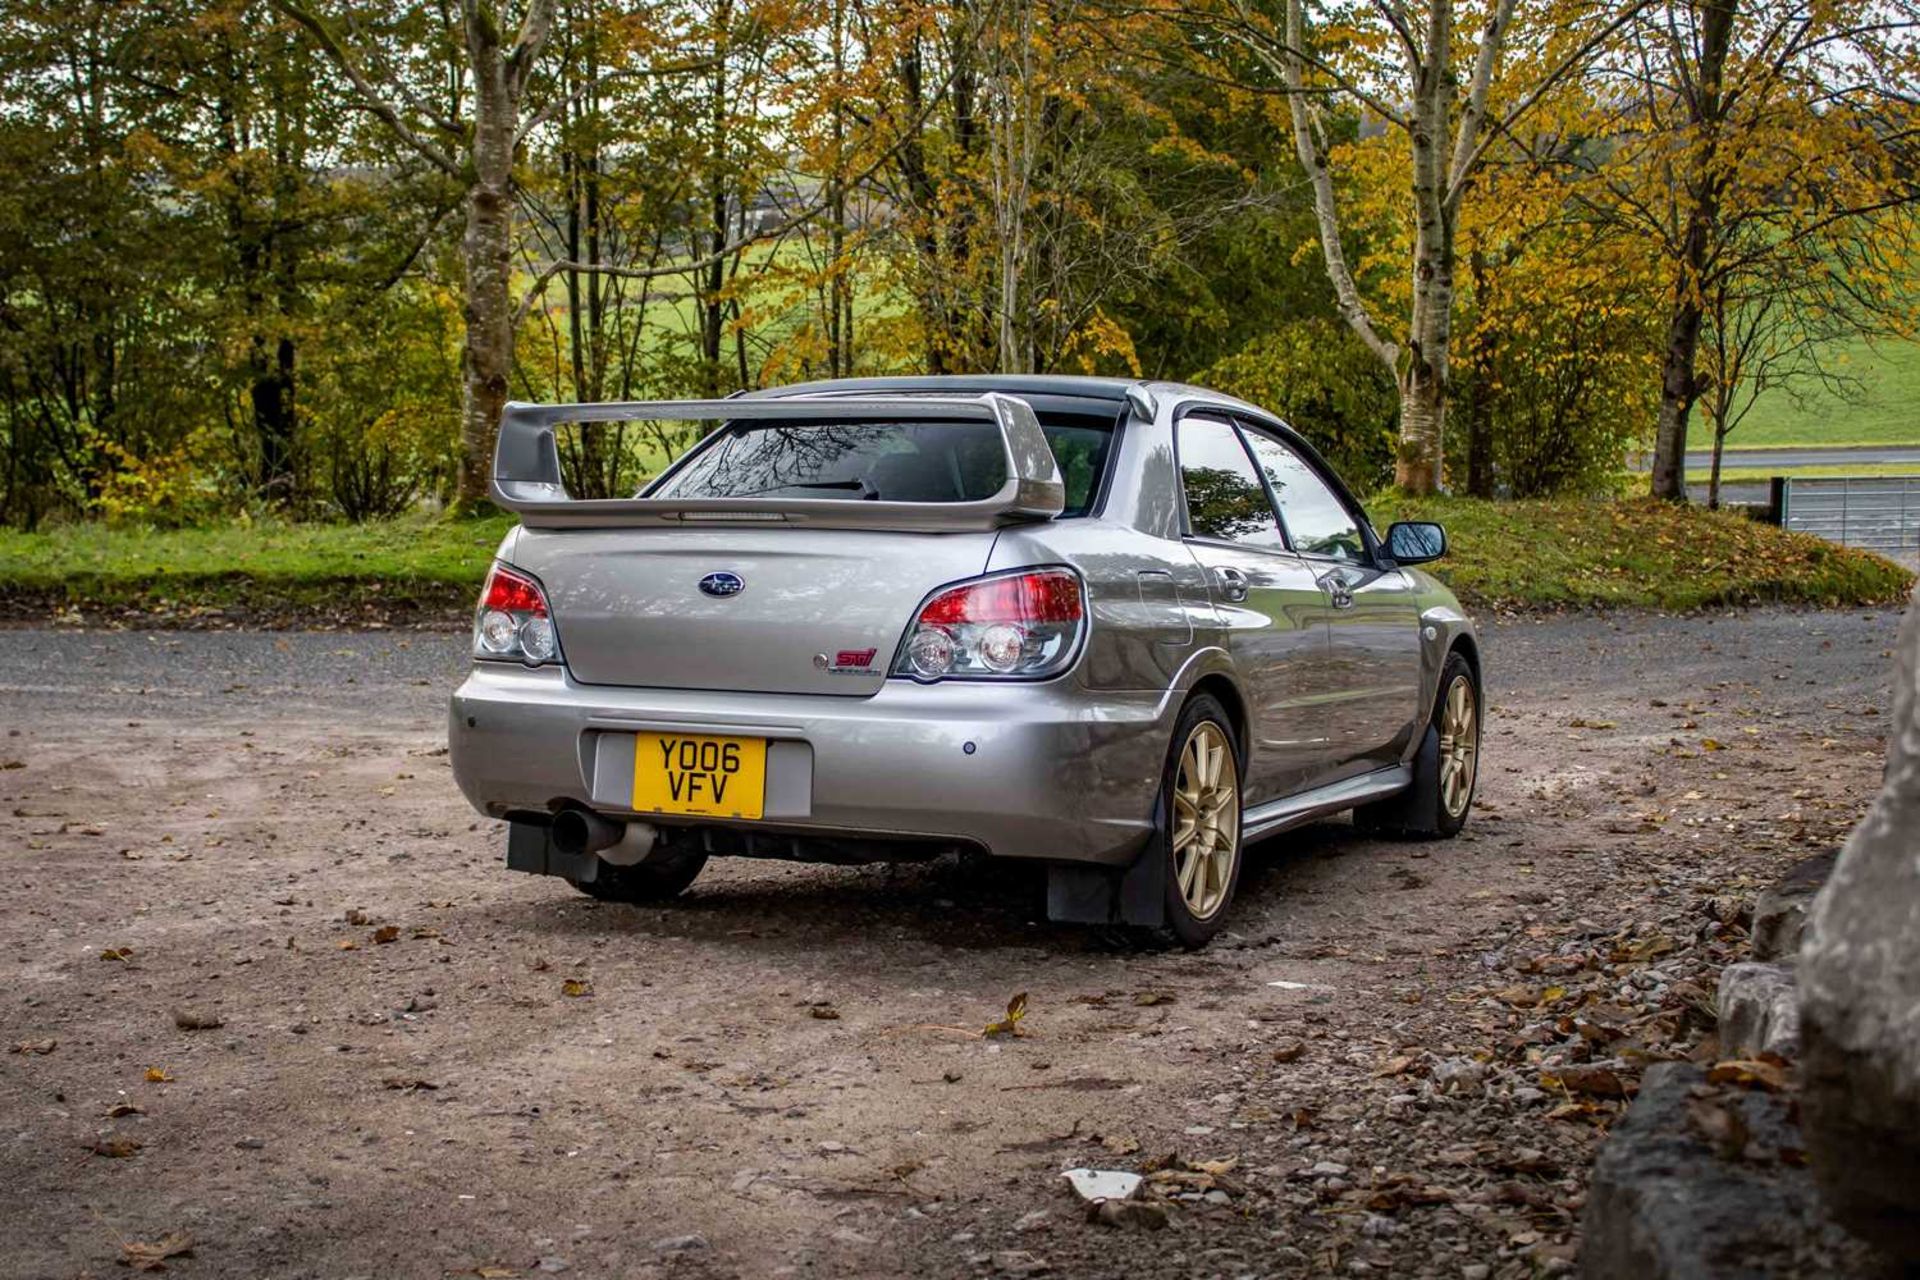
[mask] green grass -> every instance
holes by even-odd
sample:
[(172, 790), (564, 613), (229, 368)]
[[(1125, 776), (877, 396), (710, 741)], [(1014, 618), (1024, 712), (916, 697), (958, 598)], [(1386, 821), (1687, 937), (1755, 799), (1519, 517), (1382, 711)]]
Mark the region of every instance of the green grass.
[[(171, 532), (70, 526), (39, 533), (0, 532), (0, 617), (20, 621), (58, 616), (154, 623), (348, 624), (375, 621), (463, 623), (507, 518), (455, 521), (420, 517), (358, 526), (262, 524)], [(1638, 500), (1489, 503), (1457, 498), (1413, 500), (1388, 495), (1371, 504), (1375, 519), (1432, 518), (1448, 525), (1452, 550), (1434, 569), (1472, 606), (1511, 609), (1614, 607), (1689, 609), (1766, 602), (1842, 605), (1894, 603), (1911, 587), (1911, 575), (1882, 559), (1731, 515)]]
[(1377, 524), (1398, 518), (1436, 519), (1447, 525), (1451, 550), (1432, 568), (1467, 604), (1518, 610), (1595, 607), (1682, 610), (1762, 603), (1848, 605), (1896, 603), (1911, 589), (1913, 578), (1904, 569), (1876, 556), (1756, 522), (1741, 515), (1638, 499), (1615, 501), (1573, 499), (1492, 503), (1460, 498), (1409, 499), (1386, 494), (1369, 505)]
[(473, 521), (412, 517), (363, 525), (253, 524), (179, 530), (116, 529), (100, 525), (65, 526), (32, 534), (0, 530), (0, 617), (39, 616), (69, 608), (192, 619), (195, 615), (229, 613), (269, 620), (340, 621), (373, 618), (457, 618), (471, 607), (473, 594), (509, 521), (505, 516)]
[[(1868, 391), (1864, 402), (1855, 405), (1818, 391), (1809, 396), (1805, 405), (1797, 405), (1785, 392), (1775, 391), (1765, 394), (1727, 439), (1729, 449), (1870, 444), (1920, 444), (1920, 343), (1894, 341), (1873, 345), (1858, 341), (1835, 351), (1836, 366), (1864, 380)], [(1712, 448), (1711, 428), (1697, 408), (1690, 421), (1689, 449), (1703, 450)]]

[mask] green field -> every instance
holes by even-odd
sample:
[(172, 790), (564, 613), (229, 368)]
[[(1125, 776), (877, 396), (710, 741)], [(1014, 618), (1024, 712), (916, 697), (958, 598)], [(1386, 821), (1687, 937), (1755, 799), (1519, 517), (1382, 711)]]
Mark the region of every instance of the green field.
[[(1920, 343), (1890, 342), (1875, 346), (1855, 342), (1837, 353), (1838, 366), (1859, 375), (1867, 385), (1867, 396), (1862, 403), (1850, 403), (1817, 391), (1801, 406), (1783, 391), (1765, 394), (1726, 441), (1729, 451), (1774, 447), (1879, 444), (1920, 444)], [(1712, 430), (1697, 408), (1691, 420), (1689, 449), (1712, 449)]]

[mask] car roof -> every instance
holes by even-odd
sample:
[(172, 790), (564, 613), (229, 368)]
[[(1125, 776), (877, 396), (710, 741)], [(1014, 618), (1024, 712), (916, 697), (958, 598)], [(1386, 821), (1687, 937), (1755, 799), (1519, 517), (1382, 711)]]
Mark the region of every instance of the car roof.
[(1165, 397), (1199, 400), (1246, 409), (1271, 418), (1256, 406), (1210, 389), (1169, 381), (1051, 374), (971, 374), (963, 375), (919, 375), (830, 379), (745, 392), (752, 398), (781, 398), (796, 395), (965, 392), (970, 393), (998, 392), (1036, 401), (1035, 408), (1090, 411), (1100, 403), (1116, 405), (1127, 400), (1131, 392), (1145, 392), (1156, 400)]

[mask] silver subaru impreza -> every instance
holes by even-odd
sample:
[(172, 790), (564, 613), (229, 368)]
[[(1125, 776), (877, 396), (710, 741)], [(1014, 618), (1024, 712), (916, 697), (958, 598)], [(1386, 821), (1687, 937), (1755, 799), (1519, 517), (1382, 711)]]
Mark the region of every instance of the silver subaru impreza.
[[(562, 877), (596, 898), (657, 902), (682, 892), (714, 854), (857, 863), (959, 852), (1044, 862), (1052, 919), (1124, 926), (1198, 947), (1223, 927), (1249, 841), (1346, 809), (1364, 827), (1435, 838), (1459, 832), (1473, 799), (1480, 734), (1480, 661), (1474, 629), (1451, 593), (1415, 566), (1445, 553), (1440, 525), (1408, 522), (1377, 535), (1354, 497), (1301, 437), (1255, 405), (1180, 384), (1060, 377), (841, 379), (724, 400), (508, 407), (495, 456), (494, 499), (521, 518), (501, 543), (475, 615), (472, 673), (450, 700), (450, 749), (457, 783), (479, 811), (509, 821), (508, 867)], [(639, 421), (713, 424), (702, 440), (632, 499), (570, 499), (555, 434)]]

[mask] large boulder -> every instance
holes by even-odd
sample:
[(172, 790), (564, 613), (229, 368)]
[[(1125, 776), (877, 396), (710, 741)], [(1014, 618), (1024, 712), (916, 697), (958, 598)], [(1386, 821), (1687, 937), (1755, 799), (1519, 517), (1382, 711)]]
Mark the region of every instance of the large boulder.
[(1807, 1280), (1812, 1277), (1863, 1277), (1884, 1273), (1885, 1264), (1870, 1247), (1828, 1221), (1810, 1171), (1800, 1161), (1800, 1138), (1789, 1095), (1709, 1085), (1703, 1068), (1687, 1063), (1661, 1063), (1647, 1071), (1634, 1105), (1609, 1135), (1595, 1166), (1584, 1217), (1581, 1268), (1582, 1280)]
[(1920, 673), (1920, 610), (1910, 605), (1898, 641), (1888, 760), (1882, 789), (1844, 847), (1830, 878), (1809, 912), (1799, 971), (1805, 1131), (1817, 1175), (1836, 1217), (1910, 1266), (1920, 1266), (1920, 702), (1916, 698), (1916, 678)]

